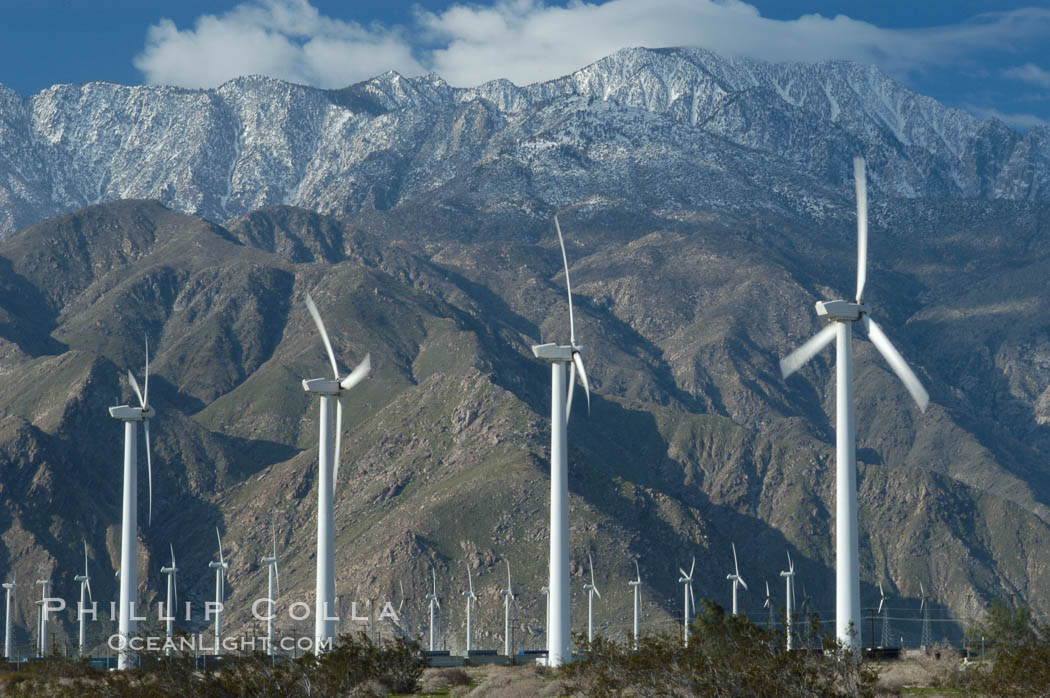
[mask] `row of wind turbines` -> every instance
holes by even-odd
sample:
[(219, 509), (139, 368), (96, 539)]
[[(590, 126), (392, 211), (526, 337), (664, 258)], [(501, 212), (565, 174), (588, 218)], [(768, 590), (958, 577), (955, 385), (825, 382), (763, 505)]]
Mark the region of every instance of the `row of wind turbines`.
[[(864, 160), (854, 159), (858, 236), (857, 286), (855, 301), (837, 300), (816, 302), (816, 313), (828, 325), (780, 362), (783, 378), (790, 376), (830, 343), (836, 342), (836, 637), (847, 647), (854, 647), (854, 631), (860, 627), (860, 610), (855, 444), (852, 385), (853, 375), (852, 326), (862, 322), (870, 340), (924, 412), (929, 396), (914, 373), (871, 316), (871, 307), (863, 302), (867, 260), (867, 198)], [(553, 217), (564, 265), (569, 314), (569, 344), (547, 343), (531, 347), (535, 357), (551, 364), (550, 530), (547, 596), (547, 665), (556, 667), (571, 660), (567, 434), (576, 380), (581, 383), (590, 410), (590, 387), (575, 329), (569, 268), (563, 236), (557, 216)], [(314, 627), (314, 647), (331, 646), (335, 632), (334, 523), (334, 490), (338, 477), (345, 395), (370, 374), (371, 364), (369, 354), (349, 373), (342, 377), (325, 325), (312, 298), (307, 294), (306, 305), (324, 345), (333, 373), (332, 378), (303, 379), (303, 389), (320, 400), (318, 493)], [(146, 454), (149, 498), (148, 523), (152, 516), (152, 472), (149, 424), (155, 413), (149, 402), (149, 363), (147, 343), (143, 390), (130, 370), (127, 377), (140, 405), (109, 407), (110, 416), (124, 422), (124, 446), (118, 629), (126, 648), (118, 654), (118, 669), (130, 667), (133, 656), (127, 641), (134, 635), (138, 588), (137, 571), (138, 504), (137, 499), (137, 424), (142, 423)], [(685, 608), (684, 641), (688, 642), (694, 561), (688, 573), (681, 569)], [(223, 557), (220, 537), (218, 560), (209, 564), (216, 574), (216, 603), (222, 604), (227, 563)], [(171, 564), (161, 570), (168, 578), (168, 609), (177, 597), (176, 568), (173, 547)], [(593, 638), (593, 598), (601, 596), (593, 580), (593, 566), (588, 592), (588, 636)], [(269, 568), (271, 604), (277, 579), (276, 538), (272, 555), (261, 559)], [(747, 587), (736, 566), (734, 544), (734, 572), (728, 576), (733, 588), (733, 610), (737, 612), (737, 589)], [(470, 642), (472, 604), (477, 600), (471, 579), (467, 597), (468, 650)], [(509, 611), (513, 598), (508, 565), (508, 586), (504, 593), (509, 637)], [(435, 578), (430, 600), (432, 617), (438, 605)], [(216, 639), (222, 637), (221, 610), (215, 617)], [(636, 638), (639, 574), (634, 582)], [(790, 588), (794, 567), (789, 565), (786, 582)], [(82, 582), (89, 583), (86, 569)], [(272, 639), (272, 620), (268, 630)]]

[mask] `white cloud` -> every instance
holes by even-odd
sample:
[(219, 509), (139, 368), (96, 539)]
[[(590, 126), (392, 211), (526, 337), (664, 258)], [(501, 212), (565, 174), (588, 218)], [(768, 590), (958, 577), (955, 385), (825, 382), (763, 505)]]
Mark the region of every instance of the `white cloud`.
[(874, 64), (899, 77), (910, 71), (964, 63), (983, 51), (1010, 51), (1026, 41), (1050, 36), (1050, 10), (1033, 8), (980, 15), (960, 24), (909, 30), (886, 29), (844, 16), (805, 15), (790, 21), (763, 18), (755, 7), (739, 0), (571, 0), (567, 6), (548, 6), (541, 0), (497, 0), (490, 5), (455, 4), (436, 12), (417, 9), (412, 29), (359, 24), (323, 16), (306, 0), (249, 0), (224, 14), (200, 16), (192, 29), (179, 29), (168, 19), (151, 26), (144, 49), (134, 62), (149, 82), (199, 87), (213, 86), (238, 75), (259, 73), (324, 87), (342, 86), (392, 69), (412, 76), (433, 69), (454, 85), (471, 86), (499, 77), (523, 84), (559, 77), (626, 46), (701, 46), (724, 54), (749, 56), (777, 61), (855, 60)]
[(1050, 125), (1046, 120), (1036, 115), (1024, 113), (1006, 113), (994, 108), (981, 107), (970, 105), (965, 108), (979, 118), (987, 120), (997, 119), (1018, 130), (1025, 131), (1034, 126), (1045, 126)]
[(1020, 66), (1014, 66), (1004, 69), (1002, 73), (1004, 77), (1011, 79), (1034, 84), (1044, 87), (1050, 87), (1050, 71), (1047, 71), (1031, 63), (1027, 63)]
[(306, 0), (262, 0), (239, 5), (223, 15), (202, 15), (191, 29), (178, 29), (170, 19), (163, 19), (149, 28), (145, 48), (133, 61), (149, 83), (196, 87), (213, 87), (238, 76), (260, 74), (326, 88), (339, 87), (394, 69), (411, 74), (423, 72), (399, 30), (375, 26), (369, 27), (323, 16)]

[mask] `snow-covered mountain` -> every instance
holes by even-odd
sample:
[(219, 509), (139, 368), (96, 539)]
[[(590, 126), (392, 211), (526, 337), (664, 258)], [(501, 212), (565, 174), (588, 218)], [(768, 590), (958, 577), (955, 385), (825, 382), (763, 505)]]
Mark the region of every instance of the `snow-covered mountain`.
[(694, 208), (774, 210), (821, 218), (850, 194), (850, 156), (859, 153), (868, 157), (872, 187), (884, 196), (1050, 200), (1050, 130), (1037, 126), (1023, 136), (998, 121), (985, 121), (904, 88), (874, 68), (853, 63), (781, 64), (719, 56), (702, 49), (625, 49), (563, 78), (523, 87), (499, 80), (471, 89), (452, 88), (435, 75), (409, 79), (392, 72), (344, 89), (329, 91), (258, 77), (240, 78), (211, 91), (108, 84), (56, 85), (26, 99), (0, 86), (0, 234), (85, 205), (126, 198), (152, 198), (178, 210), (221, 221), (270, 204), (292, 204), (328, 213), (391, 207), (426, 193), (469, 200), (486, 209), (510, 203), (533, 211), (569, 203), (613, 201), (638, 211)]

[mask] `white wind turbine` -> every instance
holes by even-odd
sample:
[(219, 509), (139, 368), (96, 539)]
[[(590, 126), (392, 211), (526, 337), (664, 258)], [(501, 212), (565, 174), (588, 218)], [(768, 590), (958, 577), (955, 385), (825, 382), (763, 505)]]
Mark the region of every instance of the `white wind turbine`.
[(593, 599), (596, 594), (601, 599), (600, 593), (595, 583), (593, 571), (593, 562), (590, 554), (588, 555), (590, 578), (591, 580), (589, 584), (584, 583), (584, 590), (588, 592), (588, 644), (593, 643)]
[[(547, 666), (556, 667), (571, 660), (571, 621), (569, 579), (569, 542), (567, 456), (567, 425), (571, 409), (572, 397), (577, 371), (584, 388), (589, 411), (589, 385), (581, 354), (583, 348), (576, 341), (569, 272), (563, 238), (556, 215), (554, 219), (564, 263), (569, 304), (570, 345), (548, 343), (531, 347), (535, 357), (550, 362), (552, 367), (551, 449), (551, 509), (548, 602), (548, 645)], [(565, 365), (570, 365), (570, 374), (566, 393)]]
[[(173, 550), (173, 545), (169, 542), (169, 547), (171, 555), (171, 561), (170, 566), (162, 566), (159, 571), (167, 576), (166, 585), (165, 619), (166, 631), (166, 636), (169, 642), (173, 637), (173, 626), (177, 605), (177, 575), (178, 571)], [(170, 646), (165, 648), (165, 653), (170, 655), (171, 650)]]
[(215, 654), (221, 654), (222, 648), (222, 617), (224, 598), (224, 583), (225, 573), (229, 565), (225, 561), (223, 557), (221, 539), (218, 528), (216, 528), (216, 532), (218, 543), (219, 560), (209, 562), (209, 568), (215, 569), (216, 579), (215, 599), (216, 609), (214, 626), (215, 642)]
[(508, 580), (507, 588), (500, 593), (504, 596), (505, 616), (505, 656), (512, 657), (512, 650), (511, 623), (510, 611), (511, 604), (515, 599), (512, 588), (510, 571), (509, 560), (505, 560), (507, 568)]
[[(328, 334), (312, 297), (307, 293), (306, 305), (321, 336), (333, 370), (333, 379), (303, 379), (304, 391), (320, 395), (319, 442), (317, 563), (315, 590), (315, 618), (314, 647), (317, 654), (334, 639), (335, 619), (331, 615), (335, 607), (334, 545), (334, 489), (338, 476), (342, 426), (343, 398), (345, 393), (366, 377), (370, 371), (370, 354), (344, 378), (340, 379), (338, 367)], [(335, 405), (335, 422), (333, 430), (333, 401)]]
[(747, 585), (739, 573), (735, 548), (735, 544), (731, 542), (734, 560), (734, 573), (727, 575), (727, 580), (732, 581), (732, 615), (738, 615), (738, 587), (741, 586), (747, 591)]
[(631, 580), (627, 583), (633, 588), (633, 646), (636, 651), (638, 648), (639, 620), (639, 598), (641, 581), (640, 576), (640, 569), (637, 560), (635, 560), (636, 572), (636, 580)]
[(467, 565), (469, 590), (461, 593), (466, 597), (466, 650), (467, 656), (472, 650), (472, 607), (478, 598), (473, 590), (472, 579), (469, 566)]
[[(267, 631), (267, 654), (274, 655), (273, 641), (275, 608), (276, 601), (279, 596), (279, 584), (278, 561), (276, 550), (276, 537), (274, 525), (271, 521), (272, 539), (272, 555), (261, 558), (261, 562), (267, 565), (268, 573), (268, 594)], [(276, 596), (275, 593), (275, 579), (276, 581)]]
[(862, 303), (866, 275), (867, 239), (867, 200), (865, 167), (863, 158), (854, 158), (854, 172), (857, 202), (858, 242), (857, 288), (856, 302), (841, 300), (816, 302), (817, 315), (828, 321), (827, 326), (780, 362), (782, 373), (785, 378), (791, 375), (834, 339), (836, 344), (836, 636), (845, 647), (853, 649), (859, 636), (860, 624), (860, 597), (854, 420), (852, 388), (853, 369), (852, 324), (861, 321), (872, 343), (885, 359), (919, 406), (920, 411), (924, 411), (928, 403), (928, 394), (914, 373), (881, 329), (870, 317), (871, 307)]
[(435, 645), (435, 623), (436, 611), (440, 610), (440, 605), (437, 593), (436, 584), (436, 571), (432, 567), (432, 592), (427, 595), (427, 599), (429, 603), (430, 622), (429, 631), (429, 649), (432, 653), (436, 650)]
[(690, 570), (688, 574), (680, 568), (681, 576), (677, 582), (683, 584), (684, 604), (683, 627), (684, 646), (687, 648), (689, 643), (690, 603), (695, 604), (695, 599), (692, 588), (693, 574), (695, 567), (695, 555), (691, 564)]
[(15, 573), (11, 582), (5, 582), (2, 586), (6, 591), (5, 633), (4, 648), (4, 655), (6, 660), (11, 661), (14, 659), (13, 654), (13, 647), (11, 643), (11, 630), (12, 626), (11, 619), (11, 604), (14, 591), (17, 585), (17, 573)]
[(40, 609), (38, 615), (38, 656), (43, 657), (46, 655), (48, 630), (48, 608), (47, 604), (48, 594), (48, 589), (52, 582), (50, 578), (42, 580), (37, 580), (36, 584), (41, 585), (41, 600), (36, 602)]
[(884, 649), (889, 646), (890, 636), (890, 627), (889, 622), (888, 609), (885, 605), (886, 599), (881, 582), (879, 582), (880, 598), (879, 605), (877, 613), (883, 616), (882, 633), (882, 640), (881, 645)]
[(148, 519), (151, 523), (152, 497), (152, 475), (149, 433), (149, 420), (156, 414), (148, 402), (148, 378), (149, 360), (147, 339), (146, 346), (146, 364), (143, 388), (141, 392), (132, 371), (128, 371), (129, 382), (140, 402), (140, 407), (124, 405), (109, 408), (110, 416), (124, 422), (124, 450), (120, 569), (124, 571), (119, 580), (118, 632), (123, 639), (121, 643), (122, 649), (118, 655), (118, 669), (123, 670), (129, 667), (132, 654), (129, 641), (136, 628), (135, 609), (137, 602), (137, 440), (136, 423), (142, 422), (146, 447), (149, 501)]
[(784, 577), (786, 585), (785, 596), (786, 615), (785, 619), (786, 635), (786, 649), (790, 651), (793, 647), (792, 627), (793, 623), (794, 587), (794, 578), (795, 572), (793, 562), (788, 551), (787, 555), (789, 563), (788, 570), (780, 572), (780, 576)]
[(920, 582), (921, 601), (920, 608), (923, 615), (920, 646), (923, 651), (927, 651), (931, 642), (931, 633), (928, 598), (922, 583)]
[(767, 608), (768, 618), (768, 626), (771, 630), (775, 625), (774, 612), (774, 608), (771, 594), (768, 582), (766, 579), (765, 584), (766, 593), (763, 608)]
[(80, 591), (79, 622), (79, 632), (78, 634), (80, 655), (83, 656), (86, 642), (85, 621), (85, 615), (84, 611), (86, 598), (89, 598), (93, 602), (88, 569), (88, 552), (86, 542), (84, 540), (84, 575), (75, 575), (74, 580), (80, 583), (81, 587)]

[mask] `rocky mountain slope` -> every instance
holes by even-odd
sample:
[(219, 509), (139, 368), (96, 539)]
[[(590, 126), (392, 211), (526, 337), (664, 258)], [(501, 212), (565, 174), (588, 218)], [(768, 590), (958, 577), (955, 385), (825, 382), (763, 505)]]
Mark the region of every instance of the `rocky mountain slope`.
[[(595, 393), (590, 415), (577, 403), (570, 429), (574, 618), (584, 619), (583, 562), (593, 553), (602, 600), (598, 628), (619, 635), (630, 625), (632, 558), (642, 565), (647, 628), (668, 628), (681, 603), (676, 570), (697, 555), (697, 593), (726, 603), (733, 540), (759, 616), (767, 578), (783, 603), (778, 574), (790, 549), (812, 609), (833, 609), (833, 378), (830, 351), (785, 383), (777, 359), (819, 329), (812, 302), (847, 295), (853, 286), (855, 249), (850, 156), (865, 153), (872, 173), (872, 223), (868, 295), (881, 323), (929, 387), (933, 404), (923, 416), (858, 331), (856, 391), (864, 605), (875, 604), (880, 580), (893, 600), (895, 633), (917, 642), (919, 582), (934, 593), (938, 633), (952, 634), (990, 598), (1011, 596), (1050, 612), (1046, 558), (1050, 405), (1044, 133), (1021, 135), (911, 93), (872, 70), (851, 64), (773, 65), (688, 50), (629, 49), (557, 81), (525, 87), (496, 82), (469, 91), (391, 74), (333, 93), (253, 77), (202, 92), (108, 85), (58, 86), (26, 100), (6, 92), (0, 106), (0, 193), (6, 238), (0, 241), (0, 463), (0, 567), (27, 581), (53, 574), (59, 594), (71, 600), (86, 538), (99, 601), (115, 599), (121, 430), (105, 407), (130, 398), (125, 369), (141, 372), (145, 336), (151, 345), (155, 520), (140, 530), (142, 594), (156, 595), (170, 542), (178, 554), (183, 598), (195, 603), (193, 630), (213, 589), (214, 527), (221, 529), (229, 562), (230, 630), (250, 630), (249, 603), (264, 593), (270, 523), (278, 529), (284, 631), (309, 633), (309, 623), (289, 620), (286, 604), (313, 598), (317, 405), (301, 390), (300, 379), (325, 375), (326, 357), (302, 303), (307, 291), (318, 301), (345, 367), (372, 352), (374, 373), (348, 400), (341, 481), (337, 493), (337, 584), (342, 604), (404, 597), (402, 631), (419, 629), (431, 566), (437, 570), (448, 647), (463, 643), (461, 592), (469, 564), (480, 592), (480, 645), (498, 645), (504, 558), (514, 566), (522, 642), (541, 644), (546, 547), (549, 377), (528, 346), (567, 338), (564, 275), (549, 216), (558, 209), (567, 233), (579, 331)], [(19, 582), (20, 627), (33, 626), (29, 583)], [(102, 621), (92, 629), (97, 642), (112, 630)]]

